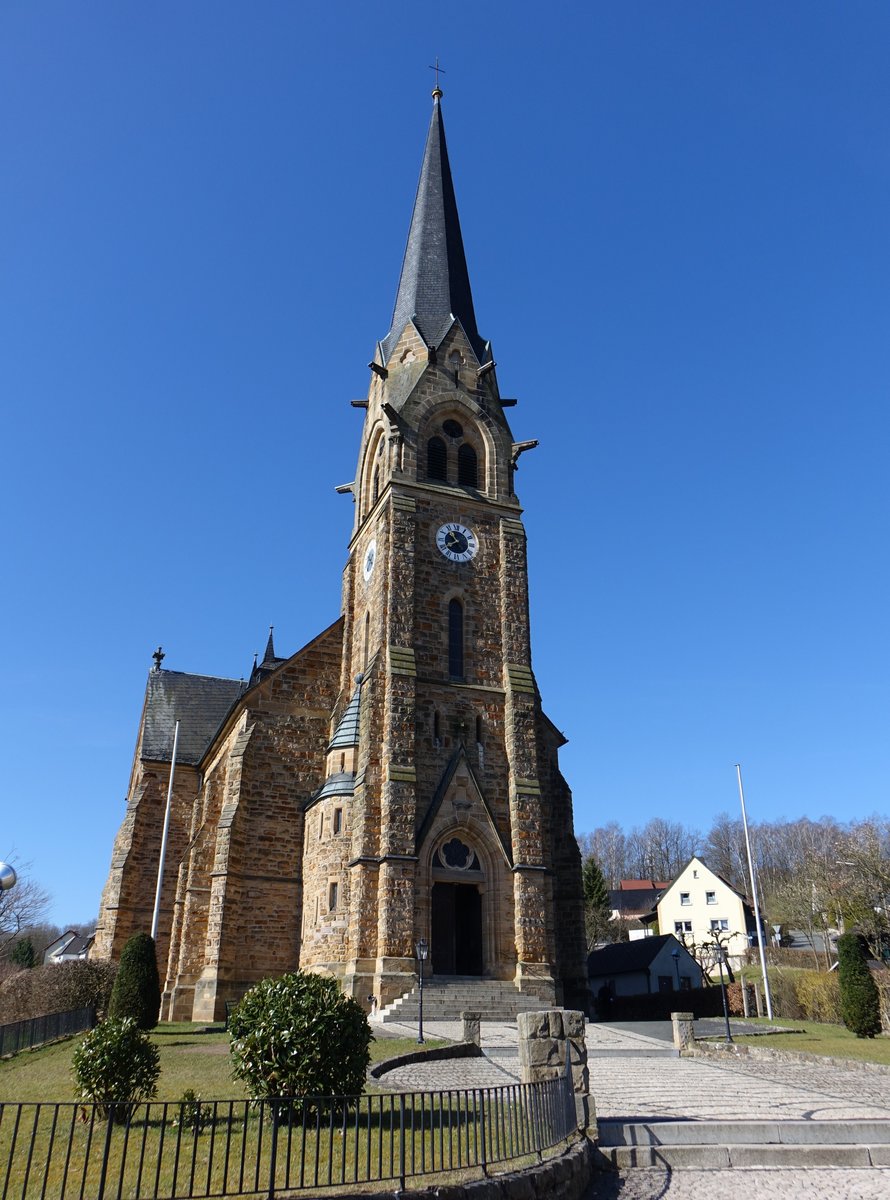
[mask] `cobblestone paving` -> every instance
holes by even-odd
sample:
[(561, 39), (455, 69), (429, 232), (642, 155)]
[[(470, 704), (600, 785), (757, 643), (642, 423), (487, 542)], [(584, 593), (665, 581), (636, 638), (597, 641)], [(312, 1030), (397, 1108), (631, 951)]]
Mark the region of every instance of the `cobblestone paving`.
[(584, 1200), (737, 1200), (885, 1200), (890, 1193), (890, 1168), (850, 1169), (829, 1168), (819, 1169), (736, 1169), (726, 1170), (702, 1170), (690, 1169), (674, 1173), (659, 1169), (636, 1170), (598, 1177), (585, 1195)]
[(598, 1059), (591, 1062), (591, 1088), (599, 1118), (632, 1120), (646, 1118), (711, 1120), (756, 1119), (890, 1119), (890, 1075), (849, 1070), (829, 1064), (726, 1060), (717, 1065), (698, 1059)]

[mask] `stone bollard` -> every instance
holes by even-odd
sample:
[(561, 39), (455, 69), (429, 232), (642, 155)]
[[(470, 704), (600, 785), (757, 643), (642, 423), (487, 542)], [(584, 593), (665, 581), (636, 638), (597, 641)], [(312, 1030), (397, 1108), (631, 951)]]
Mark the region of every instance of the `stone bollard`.
[(694, 1048), (695, 1041), (694, 1030), (694, 1014), (690, 1012), (673, 1012), (671, 1016), (674, 1045), (680, 1052)]
[(481, 1046), (481, 1013), (472, 1011), (463, 1011), (461, 1015), (463, 1023), (463, 1042), (471, 1042), (478, 1046)]
[(521, 1078), (523, 1082), (533, 1082), (561, 1077), (565, 1070), (567, 1054), (572, 1073), (574, 1091), (581, 1096), (589, 1093), (589, 1079), (585, 1038), (585, 1018), (581, 1011), (552, 1009), (544, 1011), (519, 1013), (517, 1017)]

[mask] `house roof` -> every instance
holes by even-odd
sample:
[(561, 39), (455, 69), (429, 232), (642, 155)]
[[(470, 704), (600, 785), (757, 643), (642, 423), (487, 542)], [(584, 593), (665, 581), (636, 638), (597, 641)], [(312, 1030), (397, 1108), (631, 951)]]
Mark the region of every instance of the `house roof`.
[(676, 884), (692, 863), (697, 863), (717, 880), (723, 884), (750, 907), (750, 902), (747, 896), (727, 880), (712, 869), (699, 857), (694, 855), (686, 864), (682, 870), (668, 887), (660, 899), (664, 899), (668, 893)]
[(180, 727), (177, 757), (180, 762), (190, 765), (198, 764), (212, 738), (236, 701), (245, 689), (244, 681), (198, 675), (155, 668), (149, 672), (146, 695), (141, 754), (147, 760), (169, 762), (172, 756), (175, 721), (180, 720)]
[(666, 934), (655, 937), (638, 939), (634, 941), (615, 943), (590, 953), (588, 957), (588, 976), (615, 975), (636, 972), (647, 969), (667, 943), (675, 943), (684, 953), (688, 954), (672, 934)]
[(440, 102), (442, 92), (437, 88), (433, 93), (434, 103), (390, 330), (381, 344), (385, 364), (407, 324), (412, 321), (427, 344), (434, 347), (440, 343), (456, 318), (460, 323), (481, 363), (487, 356), (485, 345), (478, 332), (448, 155)]
[(609, 894), (612, 909), (623, 916), (630, 916), (647, 913), (654, 908), (660, 895), (660, 889), (651, 885), (646, 889), (623, 890), (619, 889), (611, 890)]
[(356, 680), (356, 688), (339, 722), (327, 750), (357, 747), (359, 740), (360, 706), (362, 675), (357, 675)]

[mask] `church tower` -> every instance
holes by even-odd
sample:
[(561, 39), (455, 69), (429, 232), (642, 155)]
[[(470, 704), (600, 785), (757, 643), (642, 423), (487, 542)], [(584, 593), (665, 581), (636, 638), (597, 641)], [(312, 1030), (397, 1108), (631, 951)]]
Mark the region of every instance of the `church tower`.
[[(125, 817), (117, 837), (101, 908), (95, 954), (116, 958), (129, 935), (149, 928), (169, 778), (174, 773), (167, 857), (160, 888), (158, 954), (165, 979), (163, 1014), (168, 1019), (215, 1020), (258, 979), (298, 968), (331, 974), (364, 1005), (381, 1010), (415, 986), (415, 944), (427, 941), (433, 976), (493, 979), (517, 1001), (587, 1007), (580, 857), (573, 833), (571, 794), (558, 768), (558, 750), (565, 740), (543, 712), (531, 662), (525, 533), (514, 482), (517, 459), (536, 442), (515, 442), (506, 414), (515, 402), (500, 395), (492, 350), (477, 329), (437, 87), (391, 325), (371, 363), (361, 440), (352, 492), (355, 517), (343, 578), (341, 617), (291, 657), (278, 657), (271, 641), (246, 683), (162, 669), (160, 652), (148, 681)], [(174, 720), (183, 725), (173, 773)]]
[[(411, 988), (416, 968), (414, 946), (423, 937), (429, 942), (433, 975), (483, 976), (506, 980), (548, 1002), (586, 1003), (579, 853), (573, 835), (570, 793), (557, 767), (562, 736), (543, 714), (531, 664), (525, 533), (513, 481), (517, 458), (534, 443), (515, 442), (505, 413), (516, 401), (501, 398), (491, 346), (478, 333), (437, 87), (391, 325), (374, 356), (353, 492), (356, 518), (343, 582), (344, 644), (341, 695), (349, 695), (354, 741), (347, 749), (338, 733), (329, 779), (308, 808), (303, 877), (319, 904), (305, 902), (301, 965), (343, 974), (346, 988), (360, 999), (373, 994), (382, 1007)], [(315, 853), (335, 827), (347, 831), (337, 863)]]

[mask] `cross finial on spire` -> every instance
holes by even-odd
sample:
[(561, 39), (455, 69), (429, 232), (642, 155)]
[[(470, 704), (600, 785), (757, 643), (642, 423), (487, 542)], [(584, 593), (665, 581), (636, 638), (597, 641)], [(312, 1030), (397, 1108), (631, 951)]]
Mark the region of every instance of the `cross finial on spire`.
[(155, 664), (154, 670), (160, 671), (163, 659), (166, 657), (160, 644), (152, 656)]
[(439, 85), (439, 77), (440, 73), (445, 73), (443, 69), (439, 67), (439, 61), (437, 55), (435, 66), (428, 67), (436, 72), (436, 84), (432, 93), (433, 99), (438, 99), (442, 97), (443, 93)]

